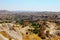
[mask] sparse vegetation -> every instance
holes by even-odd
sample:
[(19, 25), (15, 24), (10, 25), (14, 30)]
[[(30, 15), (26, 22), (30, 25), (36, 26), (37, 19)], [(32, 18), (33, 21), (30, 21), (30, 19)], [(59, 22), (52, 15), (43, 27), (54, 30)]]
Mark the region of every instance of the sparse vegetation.
[[(34, 40), (35, 39), (35, 40), (48, 40), (51, 39), (51, 40), (60, 40), (59, 38), (60, 38), (60, 17), (59, 17), (60, 14), (56, 14), (57, 12), (56, 13), (55, 12), (48, 12), (46, 13), (46, 12), (41, 12), (42, 14), (40, 14), (40, 12), (30, 12), (31, 15), (28, 14), (29, 12), (26, 12), (26, 13), (25, 12), (20, 12), (20, 13), (13, 13), (13, 14), (8, 14), (8, 13), (10, 13), (10, 12), (7, 13), (6, 11), (7, 14), (2, 14), (0, 15), (0, 34), (1, 34), (0, 36), (2, 35), (5, 38), (5, 37), (8, 38), (10, 40), (14, 39), (15, 40), (23, 39), (23, 40)], [(22, 15), (22, 13), (25, 15)], [(50, 14), (47, 14), (47, 13), (50, 13)], [(45, 13), (44, 15), (43, 13)], [(53, 13), (52, 15), (51, 13)], [(4, 12), (5, 13), (5, 11)], [(2, 12), (1, 13), (2, 13)], [(12, 12), (11, 13), (12, 13)], [(34, 13), (35, 13), (35, 14)], [(36, 14), (37, 13), (37, 14)], [(55, 13), (55, 14), (54, 13)], [(33, 15), (32, 15), (33, 14)]]

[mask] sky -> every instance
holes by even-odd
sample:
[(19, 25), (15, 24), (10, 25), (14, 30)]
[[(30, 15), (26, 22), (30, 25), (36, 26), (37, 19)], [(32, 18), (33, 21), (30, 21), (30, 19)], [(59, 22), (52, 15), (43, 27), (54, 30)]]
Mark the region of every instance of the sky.
[(26, 11), (60, 11), (60, 0), (0, 0), (0, 10), (6, 10), (15, 11), (19, 10)]

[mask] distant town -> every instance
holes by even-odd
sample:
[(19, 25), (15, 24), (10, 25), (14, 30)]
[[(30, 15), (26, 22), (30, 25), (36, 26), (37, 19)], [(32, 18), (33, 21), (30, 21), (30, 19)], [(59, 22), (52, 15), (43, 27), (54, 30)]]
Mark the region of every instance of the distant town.
[(15, 21), (20, 20), (18, 21), (25, 20), (34, 21), (41, 20), (54, 21), (60, 21), (60, 12), (20, 12), (10, 11), (4, 10), (0, 10), (0, 22), (4, 21), (8, 21), (6, 22), (11, 21), (17, 20)]

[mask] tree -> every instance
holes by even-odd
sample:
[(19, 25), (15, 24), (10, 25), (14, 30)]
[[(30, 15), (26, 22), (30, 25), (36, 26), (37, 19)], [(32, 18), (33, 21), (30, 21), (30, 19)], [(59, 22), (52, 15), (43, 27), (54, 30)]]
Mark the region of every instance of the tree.
[(39, 26), (37, 22), (33, 22), (31, 26), (33, 26), (31, 27), (35, 29), (30, 29), (28, 30), (36, 34), (39, 32)]

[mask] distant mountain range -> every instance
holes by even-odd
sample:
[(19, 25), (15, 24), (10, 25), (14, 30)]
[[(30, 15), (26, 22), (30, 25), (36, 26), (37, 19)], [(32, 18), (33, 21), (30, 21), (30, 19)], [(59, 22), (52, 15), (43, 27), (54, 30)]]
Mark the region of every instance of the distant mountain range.
[(39, 12), (35, 11), (37, 12), (31, 11), (12, 11), (4, 10), (0, 10), (0, 14), (16, 14), (27, 15), (35, 15), (46, 14), (60, 14), (60, 12), (50, 12), (46, 11), (42, 12)]

